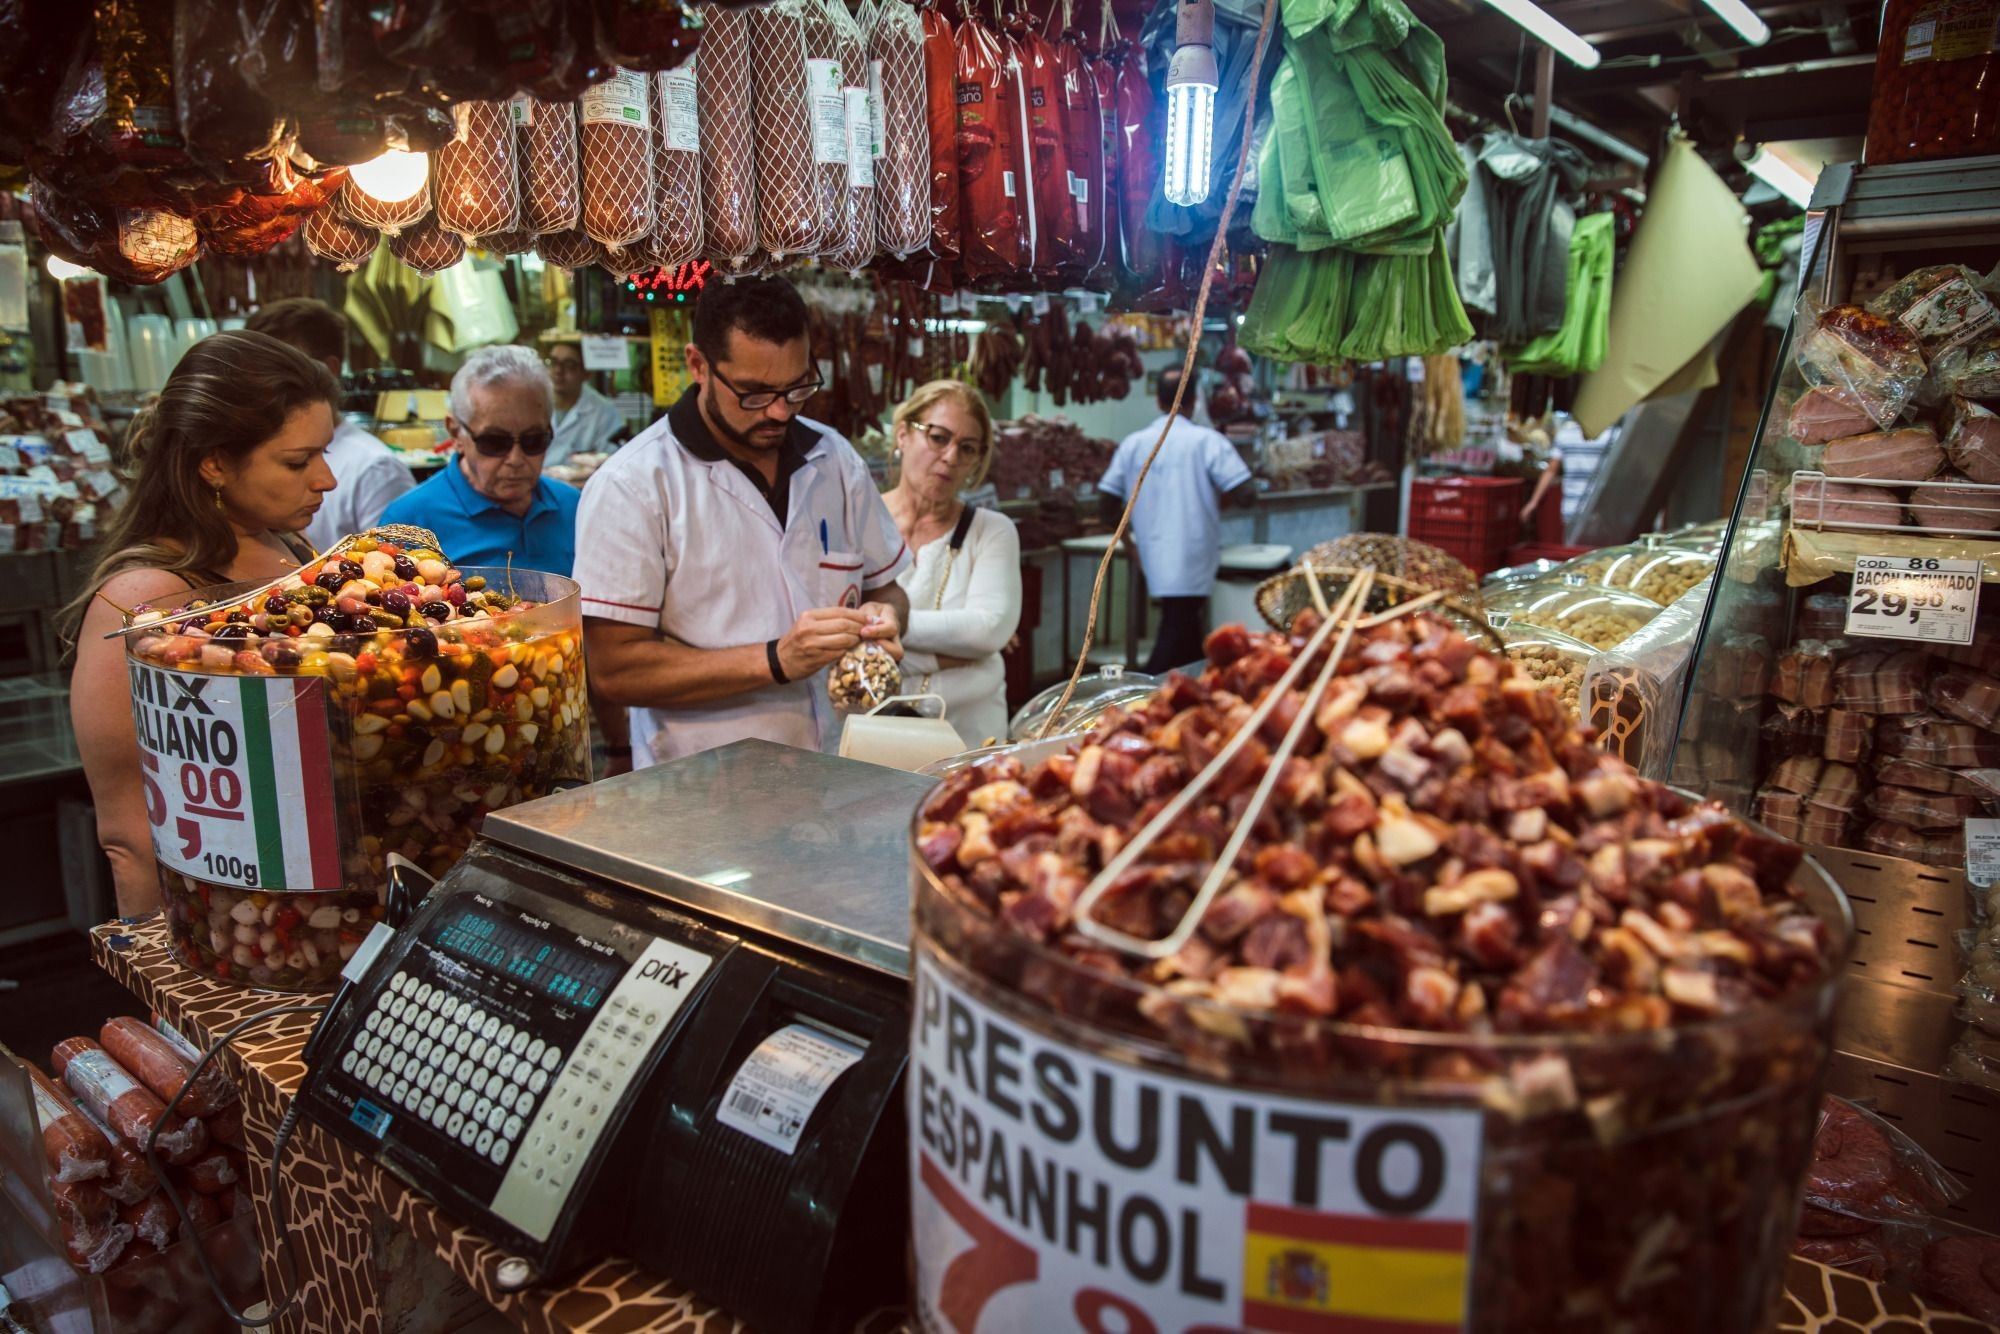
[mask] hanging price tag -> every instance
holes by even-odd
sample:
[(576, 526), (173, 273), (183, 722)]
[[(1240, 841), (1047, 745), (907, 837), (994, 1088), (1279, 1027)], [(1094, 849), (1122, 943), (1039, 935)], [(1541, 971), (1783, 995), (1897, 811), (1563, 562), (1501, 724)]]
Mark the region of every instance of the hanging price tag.
[(1968, 645), (1972, 643), (1983, 569), (1982, 561), (1936, 559), (1917, 557), (1863, 557), (1858, 557), (1845, 623), (1846, 635)]
[(1964, 821), (1965, 857), (1965, 874), (1974, 886), (1986, 889), (2000, 879), (2000, 819), (1984, 818), (1971, 818)]

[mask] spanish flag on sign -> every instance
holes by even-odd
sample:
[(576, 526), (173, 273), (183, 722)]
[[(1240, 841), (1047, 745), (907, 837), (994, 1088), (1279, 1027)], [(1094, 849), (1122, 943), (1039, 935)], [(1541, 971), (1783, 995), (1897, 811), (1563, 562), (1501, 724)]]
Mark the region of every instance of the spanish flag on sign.
[(1467, 1284), (1469, 1229), (1464, 1221), (1430, 1221), (1329, 1214), (1251, 1202), (1246, 1211), (1243, 1324), (1249, 1328), (1284, 1334), (1454, 1334), (1462, 1328)]

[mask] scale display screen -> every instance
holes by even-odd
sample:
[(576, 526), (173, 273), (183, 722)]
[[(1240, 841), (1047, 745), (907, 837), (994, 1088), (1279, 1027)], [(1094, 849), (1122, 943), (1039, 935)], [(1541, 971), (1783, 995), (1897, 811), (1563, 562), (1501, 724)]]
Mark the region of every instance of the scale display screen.
[(625, 961), (614, 956), (602, 956), (554, 941), (541, 934), (470, 906), (446, 913), (438, 922), (433, 939), (438, 948), (524, 985), (556, 1001), (585, 1010), (595, 1009), (625, 970)]

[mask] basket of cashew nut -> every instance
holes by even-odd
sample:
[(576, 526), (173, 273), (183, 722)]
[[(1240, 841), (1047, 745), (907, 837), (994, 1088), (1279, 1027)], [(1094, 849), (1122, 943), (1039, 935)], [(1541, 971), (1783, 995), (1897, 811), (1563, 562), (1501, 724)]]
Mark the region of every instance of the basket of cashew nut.
[(1495, 615), (1495, 628), (1504, 644), (1507, 656), (1525, 677), (1555, 692), (1572, 718), (1581, 717), (1580, 697), (1589, 662), (1597, 651), (1590, 645), (1561, 633), (1525, 623), (1515, 624), (1509, 616)]

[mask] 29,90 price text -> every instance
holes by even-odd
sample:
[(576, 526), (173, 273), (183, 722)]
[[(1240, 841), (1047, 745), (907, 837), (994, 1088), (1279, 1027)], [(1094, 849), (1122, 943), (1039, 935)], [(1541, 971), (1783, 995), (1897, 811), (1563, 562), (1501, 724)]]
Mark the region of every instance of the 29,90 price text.
[(1972, 644), (1983, 570), (1982, 561), (1912, 557), (1863, 557), (1858, 557), (1847, 610), (1845, 633), (1851, 636), (1878, 637), (1947, 644)]

